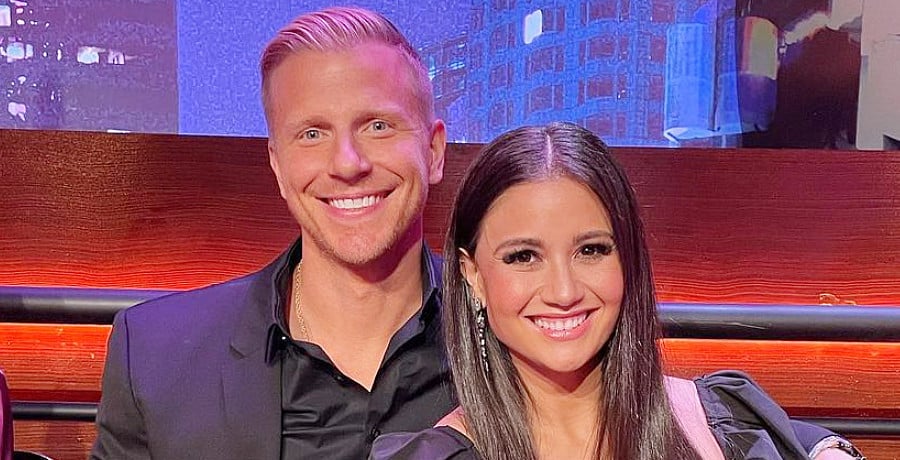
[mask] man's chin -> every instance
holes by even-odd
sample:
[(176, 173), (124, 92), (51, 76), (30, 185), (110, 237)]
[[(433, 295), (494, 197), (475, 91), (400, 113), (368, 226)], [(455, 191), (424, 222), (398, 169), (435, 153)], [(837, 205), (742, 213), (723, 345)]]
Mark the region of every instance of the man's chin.
[(368, 266), (380, 260), (383, 256), (383, 252), (375, 252), (370, 249), (365, 251), (360, 250), (356, 251), (349, 251), (343, 248), (331, 254), (336, 260), (347, 266), (356, 267), (363, 267)]
[[(314, 232), (308, 235), (312, 237), (322, 253), (328, 256), (333, 260), (348, 267), (361, 268), (380, 266), (383, 270), (389, 265), (396, 264), (414, 247), (416, 242), (421, 240), (421, 230), (408, 226), (397, 225), (389, 229), (373, 232), (371, 228), (363, 230), (359, 229), (342, 229), (338, 231), (324, 232)], [(401, 228), (406, 228), (406, 231), (397, 231)]]
[(355, 267), (362, 267), (376, 263), (385, 257), (388, 252), (389, 245), (367, 238), (350, 238), (340, 241), (333, 241), (328, 251), (335, 260), (345, 265)]

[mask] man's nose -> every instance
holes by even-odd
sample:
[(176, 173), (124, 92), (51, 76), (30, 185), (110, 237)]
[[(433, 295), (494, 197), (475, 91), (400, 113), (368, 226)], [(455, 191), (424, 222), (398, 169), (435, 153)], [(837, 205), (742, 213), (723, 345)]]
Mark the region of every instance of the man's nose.
[(333, 152), (330, 171), (333, 176), (348, 182), (352, 182), (370, 173), (372, 169), (372, 165), (367, 156), (363, 151), (355, 140), (350, 136), (341, 137), (335, 145), (335, 151)]

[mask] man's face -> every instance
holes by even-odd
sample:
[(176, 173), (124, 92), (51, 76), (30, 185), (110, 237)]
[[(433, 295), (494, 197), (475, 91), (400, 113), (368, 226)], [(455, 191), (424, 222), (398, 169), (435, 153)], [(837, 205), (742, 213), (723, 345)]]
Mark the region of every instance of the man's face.
[(341, 262), (352, 265), (363, 265), (376, 261), (403, 242), (421, 240), (421, 214), (426, 200), (428, 184), (435, 184), (442, 179), (445, 132), (442, 121), (429, 122), (421, 112), (416, 96), (413, 69), (399, 51), (379, 43), (365, 43), (348, 50), (324, 52), (302, 51), (288, 57), (274, 70), (269, 79), (268, 107), (270, 164), (276, 176), (282, 196), (302, 228), (305, 245)]

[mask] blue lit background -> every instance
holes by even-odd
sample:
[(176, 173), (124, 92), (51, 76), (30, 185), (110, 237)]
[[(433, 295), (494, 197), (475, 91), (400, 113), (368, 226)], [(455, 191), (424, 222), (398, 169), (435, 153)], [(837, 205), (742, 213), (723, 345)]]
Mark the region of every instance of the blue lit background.
[[(179, 97), (179, 132), (193, 134), (219, 134), (249, 136), (266, 136), (266, 129), (259, 97), (258, 60), (262, 49), (276, 31), (298, 14), (328, 6), (335, 3), (327, 1), (290, 1), (278, 0), (253, 4), (214, 0), (200, 2), (181, 0), (177, 6), (178, 23)], [(376, 10), (388, 16), (408, 37), (417, 47), (443, 42), (450, 37), (465, 33), (469, 20), (467, 12), (472, 1), (413, 2), (407, 1), (369, 1), (354, 1), (355, 5)]]
[[(832, 29), (805, 21), (842, 0), (662, 0), (447, 0), (439, 3), (404, 0), (362, 0), (354, 4), (381, 12), (394, 21), (420, 51), (434, 81), (437, 114), (448, 123), (450, 141), (484, 142), (513, 127), (565, 119), (585, 125), (614, 146), (791, 146), (853, 148), (855, 134), (861, 23), (858, 17)], [(300, 13), (328, 6), (337, 2), (276, 0), (252, 3), (175, 0), (99, 0), (86, 4), (72, 0), (0, 0), (0, 82), (4, 90), (0, 128), (159, 132), (208, 135), (266, 136), (259, 94), (258, 58), (262, 48), (280, 27)], [(830, 69), (845, 86), (828, 89), (823, 107), (807, 89), (826, 80), (815, 76)], [(810, 27), (799, 43), (785, 50), (783, 35), (800, 28), (798, 24)], [(827, 52), (812, 60), (803, 57), (816, 43)], [(812, 121), (794, 128), (809, 113), (820, 114), (824, 119)], [(765, 74), (770, 60), (776, 73)], [(790, 71), (792, 63), (805, 72)]]

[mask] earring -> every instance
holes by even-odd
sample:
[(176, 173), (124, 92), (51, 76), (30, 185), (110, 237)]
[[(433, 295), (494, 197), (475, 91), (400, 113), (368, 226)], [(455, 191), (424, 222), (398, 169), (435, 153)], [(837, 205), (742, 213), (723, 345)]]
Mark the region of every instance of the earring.
[(490, 367), (487, 356), (486, 337), (486, 321), (485, 312), (486, 310), (479, 298), (473, 298), (475, 310), (475, 320), (480, 352), (480, 359), (484, 370), (486, 374), (490, 374)]

